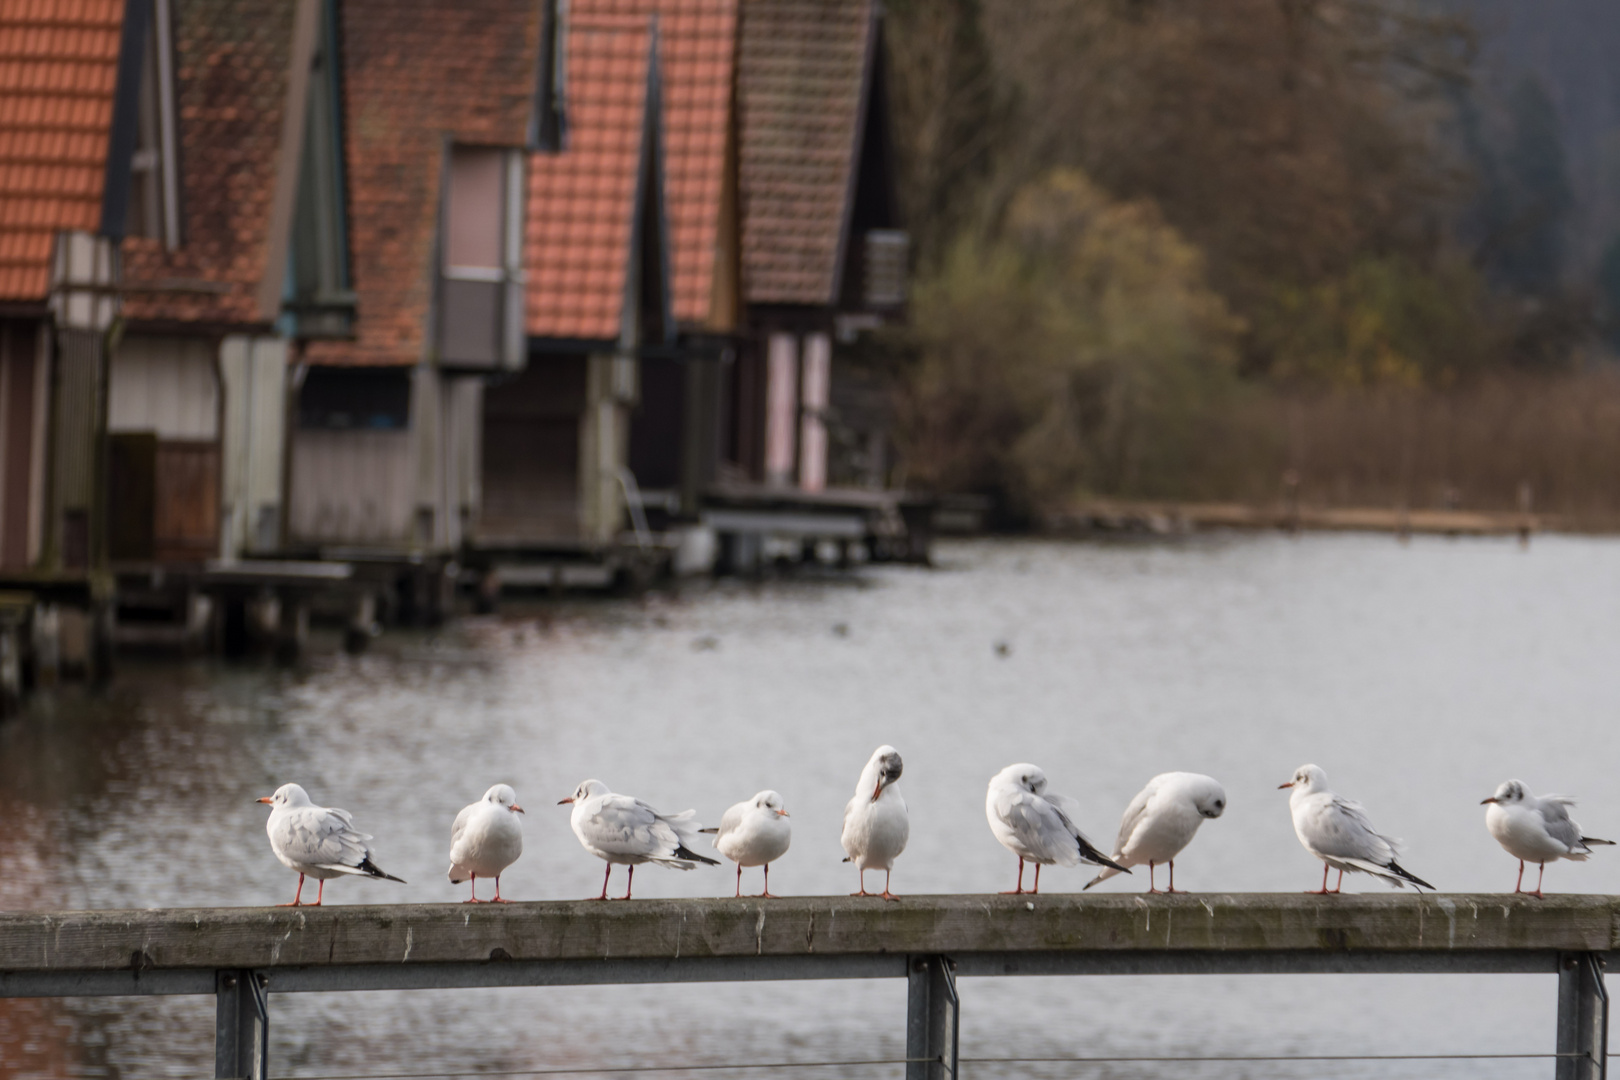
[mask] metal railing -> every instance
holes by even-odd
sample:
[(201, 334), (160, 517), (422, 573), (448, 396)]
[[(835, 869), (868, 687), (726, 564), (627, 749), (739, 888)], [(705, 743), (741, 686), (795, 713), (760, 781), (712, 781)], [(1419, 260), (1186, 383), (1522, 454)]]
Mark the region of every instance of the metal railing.
[[(1620, 897), (1550, 897), (1544, 902), (1511, 897), (1084, 896), (1058, 894), (1037, 897), (921, 896), (897, 904), (839, 898), (532, 903), (471, 908), (462, 905), (0, 914), (0, 996), (214, 995), (216, 1002), (215, 1076), (267, 1080), (272, 994), (402, 989), (888, 978), (908, 980), (905, 1058), (648, 1067), (645, 1071), (697, 1072), (904, 1064), (907, 1080), (955, 1080), (963, 1064), (1270, 1061), (1552, 1059), (1557, 1080), (1597, 1080), (1606, 1076), (1609, 1003), (1602, 972), (1620, 916)], [(1540, 1054), (1237, 1055), (1202, 1057), (960, 1058), (960, 977), (1297, 973), (1558, 974), (1556, 1050)], [(512, 1077), (638, 1071), (636, 1066), (514, 1071)]]

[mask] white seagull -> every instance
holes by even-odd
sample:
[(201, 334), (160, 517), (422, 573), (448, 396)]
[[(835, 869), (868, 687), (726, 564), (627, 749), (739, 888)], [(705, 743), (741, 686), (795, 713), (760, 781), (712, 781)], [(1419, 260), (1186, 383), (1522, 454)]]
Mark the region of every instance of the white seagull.
[(903, 768), (900, 756), (892, 746), (883, 745), (874, 752), (863, 770), (854, 795), (846, 806), (840, 844), (846, 852), (845, 862), (854, 862), (860, 874), (860, 891), (850, 895), (869, 896), (864, 885), (864, 875), (867, 869), (885, 870), (885, 890), (879, 895), (886, 900), (897, 900), (888, 886), (894, 860), (904, 851), (909, 835), (909, 820), (904, 797), (893, 786), (900, 777)]
[(524, 813), (513, 788), (505, 784), (498, 784), (491, 787), (480, 800), (463, 808), (455, 818), (451, 833), (449, 880), (455, 885), (470, 880), (472, 895), (465, 903), (479, 903), (476, 894), (476, 878), (481, 875), (495, 878), (494, 902), (505, 903), (499, 892), (499, 876), (518, 859), (522, 850), (522, 822), (516, 815)]
[(1584, 862), (1591, 853), (1590, 844), (1614, 845), (1614, 841), (1583, 836), (1580, 826), (1570, 818), (1568, 808), (1576, 804), (1573, 798), (1559, 795), (1533, 796), (1519, 780), (1508, 780), (1501, 784), (1493, 796), (1482, 800), (1482, 805), (1489, 804), (1486, 814), (1486, 825), (1491, 834), (1509, 854), (1521, 861), (1514, 893), (1522, 892), (1522, 879), (1526, 862), (1535, 862), (1539, 866), (1537, 888), (1529, 894), (1542, 899), (1541, 885), (1546, 862), (1562, 858)]
[[(300, 875), (294, 901), (279, 906), (321, 906), (325, 880), (343, 875), (356, 875), (405, 882), (385, 872), (372, 863), (370, 850), (366, 843), (373, 836), (355, 831), (349, 811), (315, 805), (300, 784), (288, 783), (277, 789), (274, 795), (255, 800), (273, 806), (267, 822), (267, 831), (273, 851), (280, 862)], [(306, 876), (320, 880), (317, 901), (308, 905), (301, 903), (301, 890)]]
[(787, 852), (791, 839), (791, 829), (781, 796), (773, 790), (762, 790), (751, 799), (733, 805), (723, 814), (719, 827), (700, 830), (707, 834), (715, 834), (714, 847), (737, 864), (737, 887), (735, 895), (739, 897), (741, 875), (743, 867), (764, 866), (764, 890), (760, 897), (773, 898), (768, 886), (769, 865)]
[(1311, 892), (1327, 894), (1327, 874), (1330, 867), (1340, 871), (1333, 893), (1341, 892), (1343, 874), (1346, 870), (1368, 873), (1386, 880), (1394, 887), (1404, 887), (1403, 880), (1422, 888), (1436, 888), (1397, 865), (1395, 858), (1399, 842), (1377, 832), (1360, 804), (1347, 800), (1327, 789), (1324, 770), (1308, 763), (1299, 767), (1291, 781), (1279, 785), (1279, 789), (1291, 788), (1290, 809), (1296, 834), (1307, 851), (1325, 863), (1322, 888)]
[(1038, 893), (1040, 868), (1044, 865), (1074, 866), (1084, 861), (1129, 873), (1126, 868), (1111, 860), (1089, 841), (1072, 820), (1079, 805), (1068, 797), (1046, 793), (1047, 779), (1040, 767), (1027, 763), (1018, 763), (1006, 767), (990, 779), (986, 797), (986, 814), (991, 829), (997, 840), (1019, 858), (1018, 883), (1012, 894), (1023, 894), (1022, 877), (1026, 860), (1035, 863), (1035, 881), (1031, 893)]
[(697, 854), (688, 848), (700, 828), (691, 809), (675, 815), (662, 815), (645, 802), (628, 795), (614, 793), (598, 780), (589, 779), (581, 783), (572, 795), (559, 800), (559, 805), (572, 803), (571, 826), (584, 848), (607, 862), (603, 890), (597, 899), (608, 900), (607, 887), (613, 864), (629, 866), (625, 899), (631, 898), (634, 866), (654, 861), (668, 867), (690, 871), (699, 863), (718, 866), (720, 862)]
[[(1155, 892), (1154, 871), (1159, 862), (1168, 864), (1170, 877), (1167, 892), (1174, 893), (1174, 859), (1193, 839), (1203, 821), (1220, 817), (1224, 811), (1226, 796), (1220, 784), (1208, 775), (1184, 772), (1170, 772), (1153, 777), (1131, 801), (1123, 815), (1113, 854), (1114, 863), (1127, 867), (1146, 863), (1150, 870), (1150, 893)], [(1083, 887), (1087, 889), (1116, 874), (1117, 870), (1105, 869)]]

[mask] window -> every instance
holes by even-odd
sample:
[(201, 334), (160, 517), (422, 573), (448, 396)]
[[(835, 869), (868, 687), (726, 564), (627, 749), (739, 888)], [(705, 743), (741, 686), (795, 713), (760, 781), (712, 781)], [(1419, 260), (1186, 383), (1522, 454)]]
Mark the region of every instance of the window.
[(450, 150), (443, 204), (441, 292), (439, 347), (442, 364), (466, 368), (517, 368), (523, 360), (522, 234), (524, 187), (521, 152), (512, 149), (456, 146)]
[(306, 121), (284, 296), (290, 334), (301, 337), (347, 336), (351, 329), (355, 297), (350, 288), (343, 172), (343, 140), (335, 4), (332, 0), (322, 3), (321, 25), (311, 65)]
[(360, 368), (314, 367), (308, 370), (299, 393), (298, 424), (302, 429), (403, 431), (409, 425), (410, 372), (401, 368)]
[(161, 240), (168, 249), (180, 246), (180, 232), (173, 71), (172, 34), (169, 0), (151, 0), (151, 18), (142, 70), (136, 129), (136, 146), (131, 158), (131, 185), (127, 235)]

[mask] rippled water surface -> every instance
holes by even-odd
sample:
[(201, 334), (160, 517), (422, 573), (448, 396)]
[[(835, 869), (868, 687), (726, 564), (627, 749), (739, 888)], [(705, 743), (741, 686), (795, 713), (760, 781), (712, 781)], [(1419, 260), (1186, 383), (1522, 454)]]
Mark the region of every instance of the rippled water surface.
[[(837, 844), (841, 809), (871, 748), (889, 741), (902, 751), (913, 836), (893, 879), (901, 894), (1008, 889), (1016, 866), (983, 822), (984, 781), (1003, 764), (1032, 759), (1084, 807), (1083, 826), (1106, 842), (1126, 802), (1151, 774), (1173, 768), (1210, 772), (1226, 784), (1230, 806), (1178, 861), (1178, 885), (1198, 891), (1298, 890), (1315, 886), (1320, 871), (1294, 840), (1280, 782), (1309, 760), (1409, 846), (1403, 863), (1449, 892), (1510, 889), (1516, 866), (1486, 835), (1478, 801), (1508, 776), (1582, 797), (1578, 818), (1595, 835), (1620, 834), (1620, 543), (1547, 536), (1526, 551), (1506, 542), (1248, 535), (1120, 546), (991, 541), (940, 545), (938, 569), (880, 568), (849, 577), (706, 586), (634, 601), (581, 603), (465, 621), (433, 637), (387, 636), (362, 659), (322, 652), (300, 669), (127, 664), (104, 697), (65, 690), (0, 728), (0, 908), (259, 905), (290, 899), (296, 878), (272, 859), (255, 798), (292, 779), (375, 834), (376, 861), (412, 884), (337, 880), (328, 904), (461, 899), (444, 877), (450, 819), (494, 781), (512, 782), (527, 808), (525, 855), (501, 882), (513, 899), (582, 898), (600, 888), (602, 864), (580, 849), (556, 800), (588, 775), (674, 811), (693, 805), (706, 820), (764, 786), (780, 789), (793, 815), (794, 847), (772, 875), (776, 892), (844, 893), (856, 884)], [(905, 986), (879, 982), (287, 995), (272, 997), (272, 1075), (296, 1077), (902, 1057)], [(1544, 1053), (1553, 1049), (1553, 977), (1214, 977), (964, 980), (961, 1048), (965, 1058), (1230, 1054)], [(212, 1074), (212, 1001), (179, 998), (0, 1003), (0, 1077), (200, 1077)], [(964, 1077), (1546, 1076), (1547, 1060), (1437, 1063), (964, 1065)], [(675, 873), (648, 866), (635, 879), (640, 896), (729, 894), (729, 870)], [(1620, 854), (1550, 869), (1550, 890), (1620, 893)], [(787, 1076), (900, 1076), (894, 1065), (796, 1070)], [(1089, 874), (1052, 868), (1042, 886), (1077, 890)]]

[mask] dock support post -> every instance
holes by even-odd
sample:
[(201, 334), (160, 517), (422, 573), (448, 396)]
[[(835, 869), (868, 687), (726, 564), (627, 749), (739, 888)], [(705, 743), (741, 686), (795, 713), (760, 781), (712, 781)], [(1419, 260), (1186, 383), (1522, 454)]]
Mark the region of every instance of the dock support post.
[(275, 653), (278, 662), (289, 665), (294, 664), (301, 659), (307, 642), (309, 621), (309, 598), (289, 590), (281, 595)]
[(267, 978), (249, 970), (228, 969), (216, 971), (216, 1052), (215, 1077), (239, 1080), (263, 1080), (267, 1077), (268, 1035)]
[(959, 1015), (954, 962), (943, 955), (917, 955), (909, 957), (908, 972), (907, 1056), (906, 1080), (955, 1080), (957, 1070)]
[(1608, 1020), (1608, 999), (1604, 982), (1601, 957), (1595, 953), (1567, 953), (1560, 956), (1557, 1019), (1557, 1052), (1561, 1055), (1557, 1061), (1555, 1075), (1558, 1080), (1603, 1080), (1606, 1076)]

